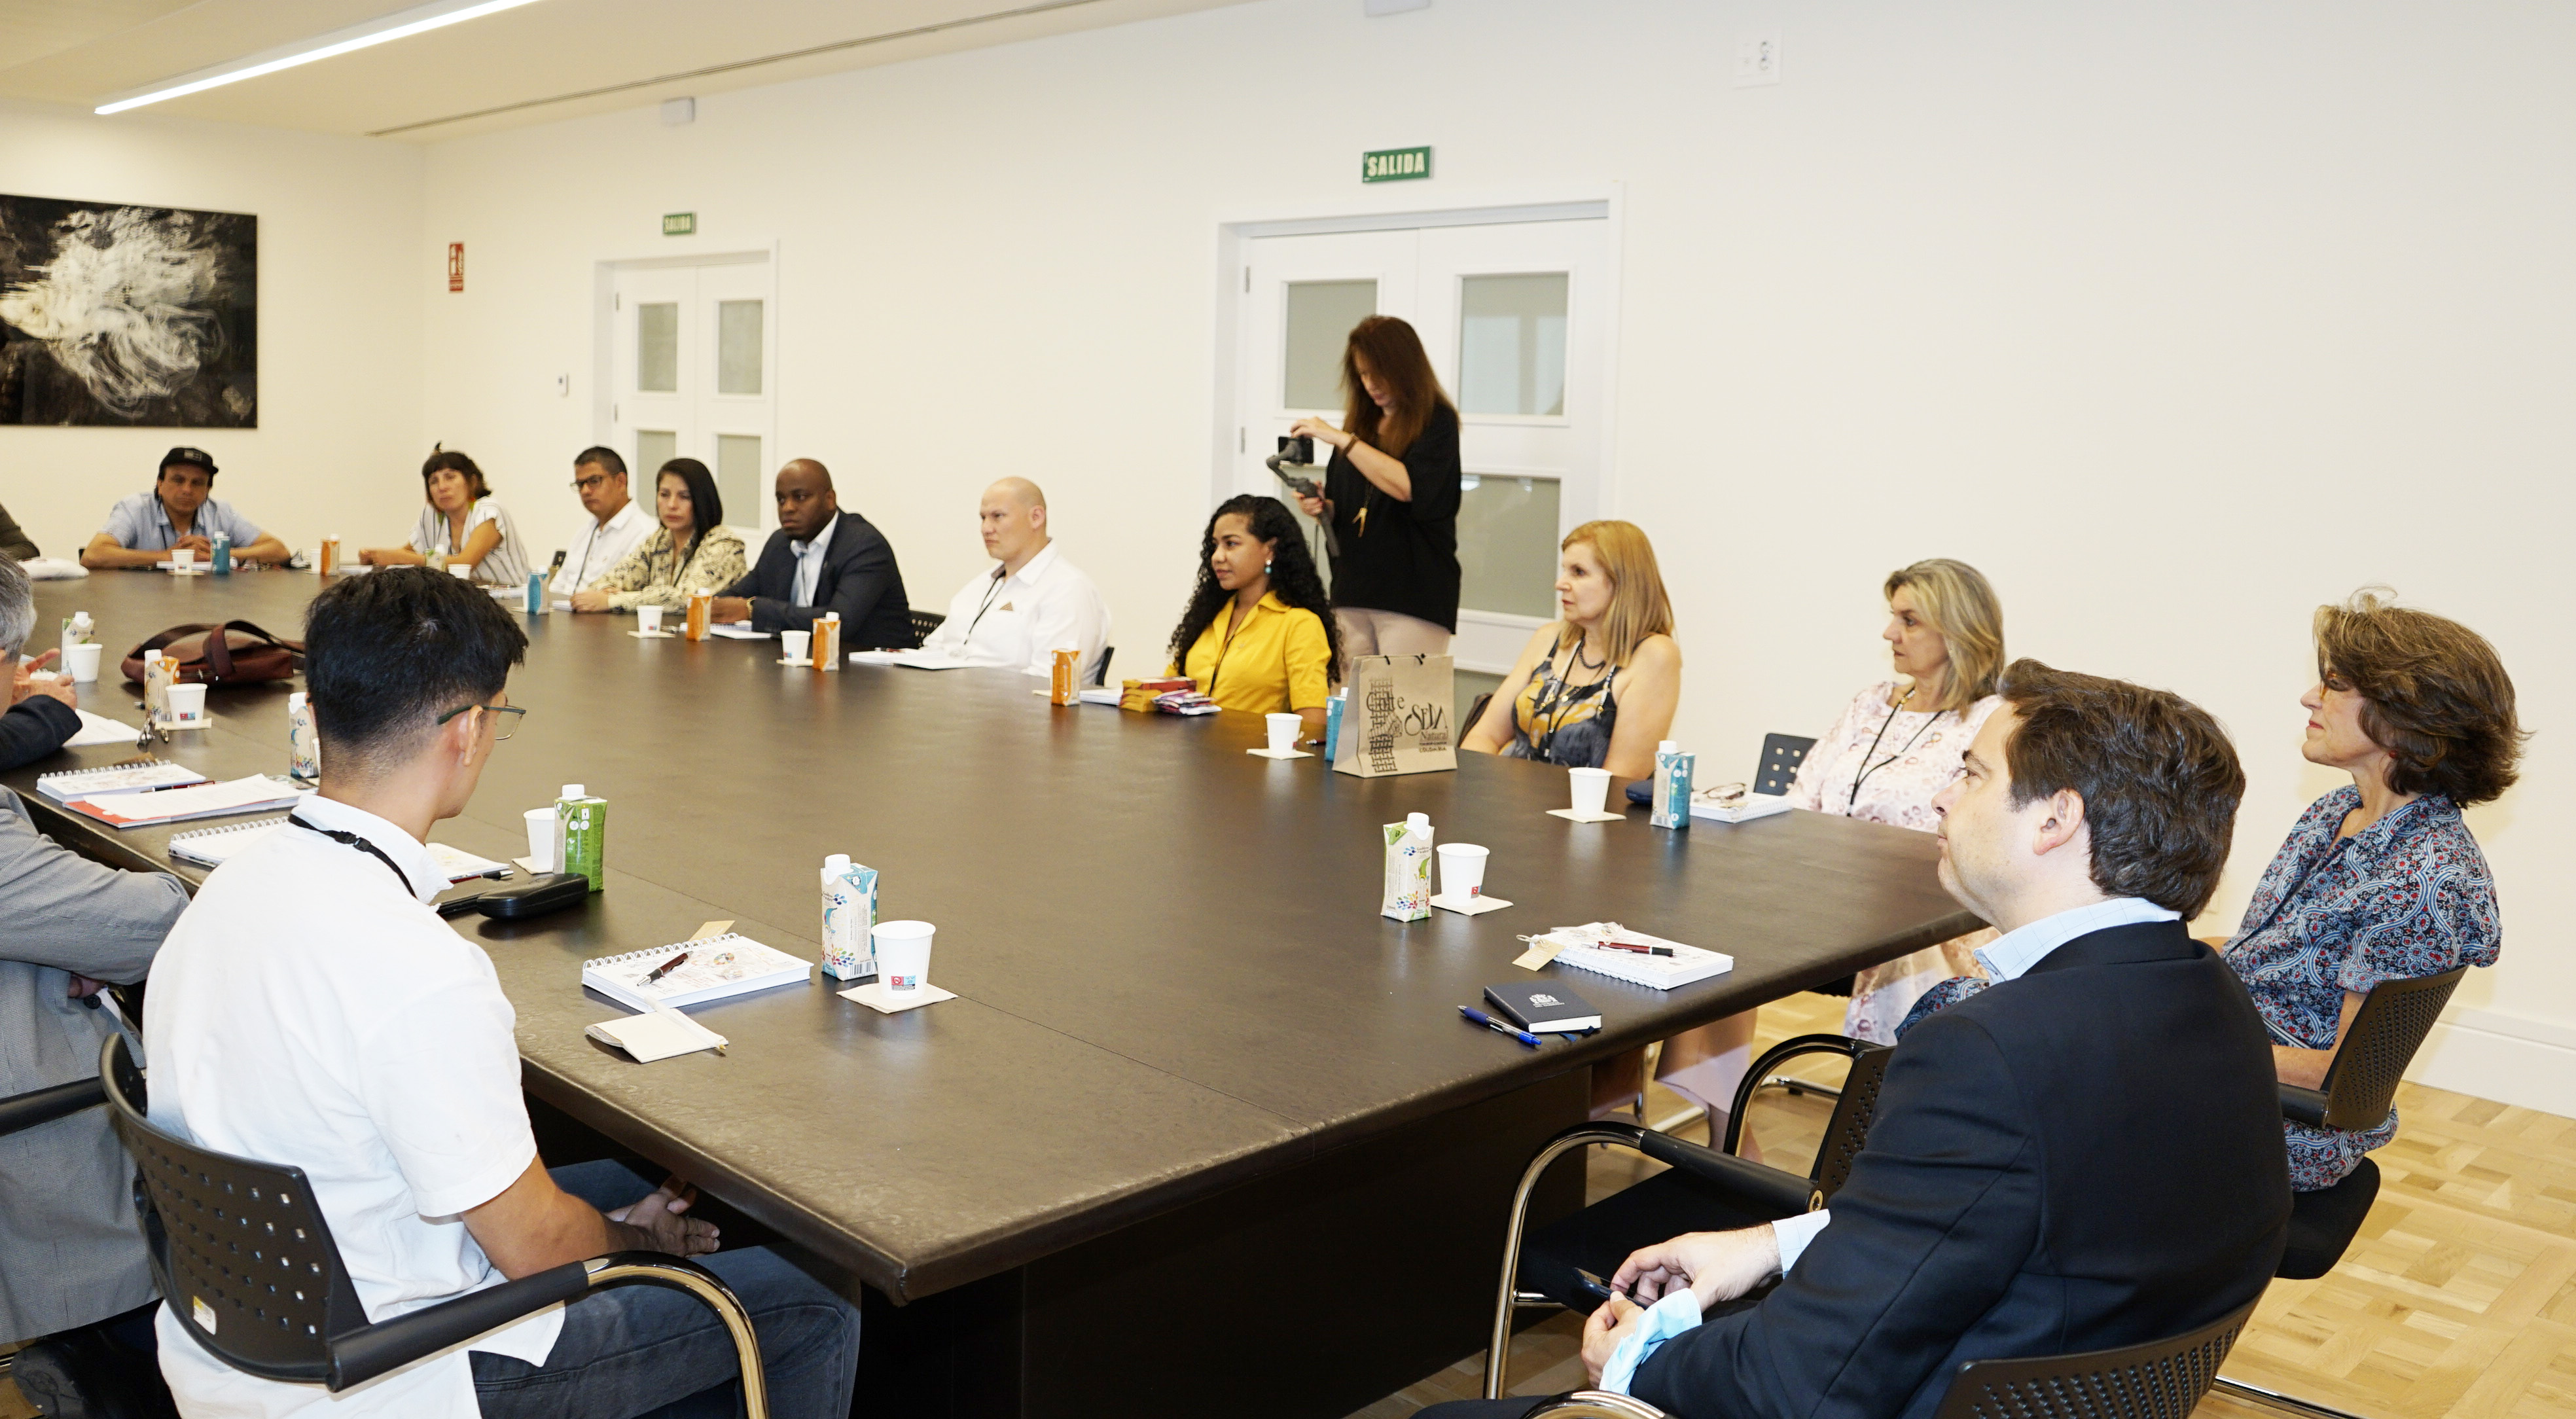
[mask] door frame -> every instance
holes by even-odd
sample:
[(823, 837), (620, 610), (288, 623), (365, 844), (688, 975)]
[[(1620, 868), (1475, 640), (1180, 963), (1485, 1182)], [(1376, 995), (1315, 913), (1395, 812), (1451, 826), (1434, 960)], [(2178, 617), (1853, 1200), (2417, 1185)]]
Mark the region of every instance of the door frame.
[[(1597, 468), (1596, 516), (1619, 516), (1616, 450), (1624, 224), (1624, 184), (1611, 182), (1599, 194), (1442, 208), (1276, 215), (1219, 221), (1217, 231), (1213, 375), (1207, 492), (1210, 507), (1232, 494), (1238, 453), (1234, 446), (1240, 390), (1243, 293), (1249, 288), (1246, 242), (1267, 237), (1580, 220), (1604, 220), (1602, 367)], [(1461, 610), (1461, 618), (1519, 631), (1519, 640), (1544, 622), (1530, 617)], [(1481, 663), (1463, 668), (1503, 674), (1510, 664), (1488, 667)]]
[[(777, 429), (783, 421), (785, 386), (779, 371), (784, 344), (778, 299), (780, 244), (774, 237), (766, 242), (715, 251), (662, 252), (600, 258), (592, 262), (592, 443), (615, 447), (616, 346), (619, 324), (615, 299), (617, 278), (621, 272), (715, 266), (758, 265), (766, 270), (764, 321), (768, 323), (768, 367), (764, 371), (764, 382), (770, 389), (770, 417), (764, 447), (773, 451), (779, 447)], [(740, 525), (740, 519), (730, 519), (728, 525)], [(764, 525), (756, 516), (751, 526)]]

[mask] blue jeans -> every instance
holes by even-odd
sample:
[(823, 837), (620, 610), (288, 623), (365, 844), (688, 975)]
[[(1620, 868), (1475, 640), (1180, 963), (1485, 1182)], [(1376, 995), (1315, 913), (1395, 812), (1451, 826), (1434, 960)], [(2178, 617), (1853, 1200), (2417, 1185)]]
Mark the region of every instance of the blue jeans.
[[(740, 1412), (736, 1349), (720, 1318), (694, 1296), (660, 1287), (630, 1285), (589, 1294), (566, 1306), (560, 1336), (543, 1366), (480, 1351), (470, 1355), (481, 1413), (489, 1419), (631, 1419), (634, 1415), (731, 1416)], [(762, 1353), (771, 1413), (779, 1419), (845, 1419), (850, 1414), (860, 1331), (859, 1310), (764, 1247), (695, 1257), (730, 1285), (750, 1314)], [(652, 1191), (654, 1184), (618, 1162), (603, 1160), (550, 1170), (560, 1188), (604, 1211), (626, 1206)]]

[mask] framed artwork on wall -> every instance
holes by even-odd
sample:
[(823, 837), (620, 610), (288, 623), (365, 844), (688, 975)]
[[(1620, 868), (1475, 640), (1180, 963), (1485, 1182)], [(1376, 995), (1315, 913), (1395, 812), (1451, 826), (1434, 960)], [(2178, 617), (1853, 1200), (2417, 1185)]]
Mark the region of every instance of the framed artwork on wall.
[(257, 219), (254, 215), (0, 195), (0, 424), (248, 428), (257, 426)]

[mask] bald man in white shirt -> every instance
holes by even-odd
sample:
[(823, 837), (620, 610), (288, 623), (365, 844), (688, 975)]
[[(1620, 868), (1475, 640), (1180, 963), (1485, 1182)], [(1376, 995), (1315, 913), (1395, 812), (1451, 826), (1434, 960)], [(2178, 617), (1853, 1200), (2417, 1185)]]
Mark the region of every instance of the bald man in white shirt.
[(1076, 649), (1079, 682), (1088, 684), (1096, 676), (1109, 633), (1109, 612), (1089, 577), (1065, 559), (1051, 539), (1046, 495), (1035, 483), (1020, 477), (1005, 477), (985, 489), (979, 504), (979, 523), (984, 549), (999, 564), (974, 578), (952, 599), (946, 619), (925, 644), (924, 649), (978, 666), (1017, 667), (1032, 675), (1051, 676), (1055, 649)]

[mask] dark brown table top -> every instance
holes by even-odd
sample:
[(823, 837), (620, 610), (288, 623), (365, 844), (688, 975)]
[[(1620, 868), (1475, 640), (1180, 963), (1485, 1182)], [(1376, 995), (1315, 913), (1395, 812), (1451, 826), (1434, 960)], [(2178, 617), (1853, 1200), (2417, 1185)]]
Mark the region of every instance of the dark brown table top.
[[(1050, 704), (1016, 672), (781, 668), (773, 642), (636, 640), (631, 616), (524, 617), (533, 643), (510, 694), (531, 713), (491, 761), (469, 810), (434, 836), (490, 857), (525, 853), (520, 814), (577, 781), (608, 800), (610, 886), (585, 908), (518, 925), (467, 917), (514, 1004), (529, 1089), (902, 1300), (992, 1274), (1231, 1184), (1887, 959), (1973, 926), (1934, 882), (1930, 836), (1807, 812), (1674, 834), (1627, 819), (1583, 826), (1545, 815), (1567, 799), (1563, 770), (1468, 754), (1457, 771), (1367, 781), (1244, 753), (1263, 739), (1256, 715), (1183, 719)], [(581, 1034), (620, 1009), (578, 985), (581, 959), (681, 941), (711, 918), (793, 953), (819, 954), (819, 863), (837, 850), (881, 871), (880, 918), (921, 917), (939, 926), (931, 977), (961, 1000), (883, 1017), (812, 983), (694, 1009), (732, 1048), (639, 1067)], [(1599, 1035), (1531, 1050), (1458, 1019), (1486, 985), (1515, 978), (1516, 935), (1603, 918), (1735, 955), (1733, 973), (1667, 994), (1553, 966), (1606, 1016)], [(123, 572), (37, 585), (40, 652), (63, 616), (89, 609), (111, 659), (170, 624), (240, 617), (297, 636), (314, 577), (264, 571), (221, 580)], [(1442, 840), (1490, 847), (1487, 888), (1514, 908), (1403, 925), (1378, 916), (1382, 824), (1426, 811)], [(285, 768), (284, 684), (210, 693), (216, 723), (157, 751), (220, 778)], [(118, 761), (131, 749), (76, 749), (5, 776), (55, 831), (138, 865), (169, 866), (166, 830), (115, 831), (55, 810), (32, 792), (37, 773)], [(112, 665), (89, 708), (140, 722)]]

